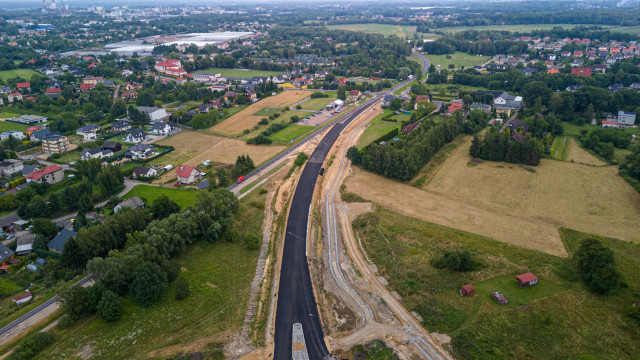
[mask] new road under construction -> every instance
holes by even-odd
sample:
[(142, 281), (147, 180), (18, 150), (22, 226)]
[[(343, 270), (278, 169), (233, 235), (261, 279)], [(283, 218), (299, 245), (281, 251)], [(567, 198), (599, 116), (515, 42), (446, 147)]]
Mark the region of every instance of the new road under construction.
[[(451, 359), (439, 340), (424, 329), (374, 273), (352, 232), (348, 209), (336, 196), (350, 165), (346, 155), (347, 149), (355, 143), (371, 118), (369, 113), (379, 108), (383, 97), (411, 82), (406, 80), (387, 92), (377, 94), (372, 98), (338, 121), (327, 133), (313, 152), (301, 174), (291, 202), (286, 226), (277, 300), (274, 341), (274, 358), (279, 360), (292, 359), (309, 359), (316, 360), (332, 358), (324, 333), (314, 291), (309, 265), (309, 226), (318, 178), (324, 173), (323, 184), (317, 193), (321, 196), (323, 219), (323, 245), (326, 249), (328, 269), (332, 280), (339, 289), (336, 293), (358, 314), (358, 323), (354, 332), (339, 340), (331, 340), (331, 347), (341, 348), (348, 344), (381, 338), (387, 339), (404, 358)], [(344, 269), (345, 265), (350, 266), (352, 260), (362, 276), (357, 287)], [(395, 318), (390, 321), (383, 321), (377, 312), (381, 298)], [(332, 151), (334, 156), (326, 173), (324, 166), (326, 157)], [(421, 54), (413, 54), (422, 60), (424, 72), (429, 65)], [(350, 256), (350, 261), (342, 256), (346, 247)], [(337, 139), (340, 145), (334, 148)]]

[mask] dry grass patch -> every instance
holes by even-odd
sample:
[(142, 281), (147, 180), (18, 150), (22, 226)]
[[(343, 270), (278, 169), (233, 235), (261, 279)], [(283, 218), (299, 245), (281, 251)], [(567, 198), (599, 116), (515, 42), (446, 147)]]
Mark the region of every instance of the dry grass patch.
[[(352, 192), (394, 211), (420, 219), (478, 234), (508, 243), (560, 256), (567, 256), (557, 231), (561, 226), (631, 241), (640, 241), (637, 220), (640, 216), (640, 195), (621, 178), (614, 167), (596, 167), (566, 162), (545, 160), (531, 171), (515, 164), (484, 162), (470, 167), (468, 154), (471, 138), (469, 137), (450, 156), (427, 185), (420, 189), (357, 169), (346, 182), (346, 191)], [(576, 144), (571, 151), (581, 150)]]
[(277, 95), (263, 99), (251, 105), (211, 128), (208, 130), (227, 136), (238, 136), (242, 135), (243, 130), (253, 128), (264, 116), (253, 115), (264, 108), (281, 108), (292, 105), (310, 96), (311, 92), (299, 90), (287, 90)]
[(583, 164), (601, 166), (608, 164), (600, 159), (594, 156), (590, 153), (581, 147), (577, 142), (575, 138), (568, 138), (567, 141), (570, 141), (569, 153), (567, 157), (566, 161), (578, 163)]

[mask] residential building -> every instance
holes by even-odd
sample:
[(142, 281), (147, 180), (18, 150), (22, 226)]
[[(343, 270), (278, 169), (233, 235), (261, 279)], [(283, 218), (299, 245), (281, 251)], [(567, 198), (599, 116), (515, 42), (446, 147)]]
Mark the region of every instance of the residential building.
[(111, 141), (105, 141), (103, 144), (102, 149), (109, 150), (110, 150), (114, 153), (116, 153), (122, 150), (122, 146), (119, 142)]
[(31, 126), (26, 129), (25, 128), (25, 132), (26, 136), (30, 136), (29, 137), (35, 132), (42, 129), (42, 127), (40, 126)]
[(124, 208), (129, 208), (133, 209), (138, 208), (144, 208), (145, 204), (144, 203), (137, 195), (133, 197), (125, 200), (121, 202), (114, 207), (114, 213), (116, 213)]
[(23, 235), (18, 235), (16, 239), (17, 242), (16, 253), (19, 256), (27, 255), (33, 251), (33, 244), (36, 234), (25, 234)]
[(185, 184), (192, 184), (201, 179), (203, 174), (199, 171), (193, 166), (179, 165), (176, 171), (178, 183)]
[(13, 103), (15, 101), (23, 101), (23, 97), (21, 93), (12, 93), (8, 95), (8, 99), (7, 97), (9, 103)]
[(618, 122), (617, 121), (609, 120), (603, 120), (601, 124), (602, 127), (605, 128), (609, 127), (614, 128), (618, 128), (619, 126)]
[(82, 84), (86, 84), (93, 85), (101, 84), (104, 82), (104, 78), (102, 77), (86, 77), (82, 80)]
[(123, 140), (124, 142), (131, 143), (140, 143), (144, 141), (148, 138), (147, 134), (141, 129), (136, 128), (128, 131), (126, 135)]
[(635, 124), (636, 117), (636, 113), (626, 112), (622, 111), (618, 111), (618, 123), (619, 125), (632, 126)]
[(237, 97), (238, 96), (236, 92), (234, 91), (228, 91), (224, 93), (223, 99), (224, 101), (233, 102)]
[(169, 117), (169, 115), (164, 108), (150, 107), (143, 106), (139, 106), (135, 108), (140, 112), (145, 113), (149, 118), (150, 122), (154, 122), (161, 121)]
[(154, 168), (150, 167), (142, 166), (137, 166), (132, 170), (133, 177), (138, 178), (148, 178), (152, 177), (157, 176), (157, 172)]
[(152, 130), (151, 132), (156, 135), (166, 136), (170, 134), (175, 128), (174, 123), (172, 122), (163, 123), (165, 122), (157, 122), (152, 125)]
[(573, 75), (585, 77), (591, 77), (591, 69), (589, 68), (572, 68), (571, 70), (571, 74)]
[(516, 276), (516, 281), (517, 285), (521, 287), (525, 287), (535, 285), (538, 283), (538, 277), (533, 274), (529, 272), (530, 273), (526, 273), (522, 274)]
[(129, 100), (133, 100), (137, 99), (138, 94), (137, 91), (133, 90), (127, 90), (123, 92), (120, 97), (129, 101)]
[(2, 133), (0, 133), (0, 140), (6, 140), (12, 137), (16, 139), (21, 140), (25, 138), (25, 134), (20, 131), (13, 130), (9, 130)]
[(133, 160), (144, 159), (151, 157), (155, 154), (151, 145), (137, 144), (137, 145), (130, 147), (125, 155), (125, 157), (129, 158)]
[[(37, 130), (30, 135), (30, 140), (33, 141), (41, 141), (48, 136), (52, 134), (53, 134), (50, 130), (45, 128), (46, 129), (43, 129)], [(56, 132), (56, 134), (61, 134), (57, 132)]]
[(64, 179), (64, 172), (63, 168), (57, 165), (50, 165), (44, 168), (35, 170), (26, 176), (27, 182), (36, 182), (52, 184), (58, 183)]
[(12, 260), (15, 256), (15, 255), (14, 251), (13, 251), (4, 245), (0, 243), (0, 265), (6, 265), (8, 261)]
[(98, 126), (92, 124), (88, 124), (77, 129), (76, 132), (77, 135), (82, 135), (83, 137), (83, 141), (95, 141), (97, 138), (97, 133), (101, 128)]
[(108, 149), (100, 148), (85, 148), (81, 153), (81, 159), (83, 160), (96, 159), (101, 159), (109, 157), (113, 155), (113, 151)]
[(3, 176), (7, 178), (11, 178), (15, 174), (21, 173), (22, 169), (23, 169), (24, 165), (22, 160), (14, 159), (6, 159), (0, 163), (0, 172)]
[(53, 154), (60, 154), (65, 152), (69, 150), (69, 145), (68, 138), (65, 136), (57, 134), (51, 134), (42, 139), (42, 145), (44, 153)]
[(111, 132), (115, 133), (119, 133), (131, 129), (131, 126), (129, 122), (122, 120), (117, 120), (111, 127)]
[(460, 295), (465, 296), (473, 295), (475, 290), (475, 288), (474, 286), (470, 284), (465, 284), (467, 285), (462, 285), (460, 289)]
[(61, 96), (62, 94), (62, 90), (59, 88), (48, 88), (50, 89), (46, 89), (45, 93), (47, 97), (54, 99), (55, 99)]
[(16, 297), (12, 300), (16, 305), (20, 305), (28, 302), (32, 300), (33, 296), (31, 292), (27, 290), (27, 291)]
[(58, 235), (57, 235), (51, 240), (49, 242), (47, 246), (49, 251), (56, 252), (54, 253), (62, 254), (64, 250), (64, 246), (71, 238), (76, 236), (78, 234), (74, 231), (63, 228)]
[(47, 122), (47, 117), (36, 115), (20, 115), (22, 116), (7, 119), (6, 121), (8, 121), (29, 125), (43, 123)]
[(21, 82), (16, 84), (16, 87), (19, 92), (28, 92), (31, 90), (30, 87), (30, 82)]

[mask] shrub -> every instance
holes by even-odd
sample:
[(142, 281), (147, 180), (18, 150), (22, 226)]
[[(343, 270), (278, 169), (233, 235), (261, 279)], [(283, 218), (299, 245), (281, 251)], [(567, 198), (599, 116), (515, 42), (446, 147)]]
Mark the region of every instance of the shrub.
[(118, 295), (111, 291), (105, 291), (97, 307), (99, 316), (106, 322), (112, 322), (116, 321), (120, 319), (122, 315), (123, 307), (122, 299)]
[(246, 246), (248, 250), (256, 250), (260, 248), (261, 239), (258, 235), (252, 234), (246, 234), (244, 237), (245, 246)]
[(475, 269), (476, 265), (473, 260), (470, 253), (467, 251), (446, 251), (442, 257), (436, 258), (431, 261), (433, 266), (440, 269), (445, 268), (451, 271), (472, 271)]
[(15, 352), (10, 355), (8, 359), (12, 360), (31, 359), (35, 357), (36, 355), (53, 342), (55, 338), (54, 334), (47, 332), (37, 332), (27, 337), (21, 341)]
[(268, 119), (266, 118), (262, 118), (259, 122), (258, 124), (261, 125), (267, 125), (268, 123)]
[(184, 276), (180, 275), (176, 280), (174, 285), (175, 293), (175, 299), (177, 300), (181, 300), (187, 298), (190, 294), (190, 287), (188, 282)]
[(601, 294), (608, 294), (612, 292), (622, 284), (622, 278), (615, 265), (615, 258), (613, 252), (597, 239), (591, 238), (583, 241), (574, 257), (583, 280), (589, 289), (594, 292)]
[(304, 152), (300, 152), (297, 156), (295, 162), (294, 160), (294, 165), (297, 166), (301, 166), (305, 163), (308, 158), (308, 157)]

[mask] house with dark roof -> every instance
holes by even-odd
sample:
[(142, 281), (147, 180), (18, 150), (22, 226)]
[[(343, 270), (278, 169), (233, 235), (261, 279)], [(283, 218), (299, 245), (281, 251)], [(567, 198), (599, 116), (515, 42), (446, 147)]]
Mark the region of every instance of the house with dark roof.
[(122, 146), (119, 142), (111, 141), (105, 141), (102, 146), (102, 149), (109, 150), (110, 150), (114, 153), (118, 152), (122, 150)]
[(131, 143), (140, 143), (144, 141), (148, 138), (147, 134), (141, 129), (136, 128), (128, 131), (126, 135), (123, 140), (124, 142)]
[(154, 155), (153, 147), (151, 145), (141, 144), (137, 144), (137, 145), (130, 147), (125, 155), (125, 157), (129, 158), (133, 160), (141, 159), (145, 159)]
[(148, 178), (152, 177), (157, 176), (157, 172), (154, 168), (145, 166), (137, 166), (133, 169), (132, 173), (135, 178)]
[(170, 134), (175, 128), (174, 123), (172, 122), (166, 122), (168, 123), (160, 122), (155, 122), (157, 123), (153, 123), (151, 132), (156, 135), (166, 136)]
[(131, 124), (128, 122), (124, 120), (118, 120), (112, 125), (110, 129), (112, 133), (119, 133), (131, 129)]
[(129, 208), (134, 209), (140, 207), (144, 208), (145, 204), (144, 203), (137, 195), (133, 197), (125, 200), (121, 202), (114, 207), (114, 213), (116, 213), (124, 208)]
[(77, 234), (76, 232), (63, 228), (58, 235), (55, 236), (47, 245), (48, 250), (60, 254), (62, 254), (64, 250), (64, 246), (71, 238), (76, 236)]
[(33, 141), (41, 141), (49, 135), (53, 133), (48, 129), (41, 129), (33, 132), (30, 136), (30, 140)]
[(108, 149), (100, 148), (85, 148), (81, 153), (81, 160), (97, 159), (101, 159), (109, 157), (113, 155), (113, 151)]
[(83, 136), (83, 141), (93, 141), (97, 139), (97, 132), (101, 129), (98, 125), (89, 124), (79, 128), (76, 130), (76, 134), (79, 135)]
[(0, 243), (0, 265), (6, 265), (8, 261), (12, 260), (15, 256), (14, 251), (13, 251), (4, 245)]

